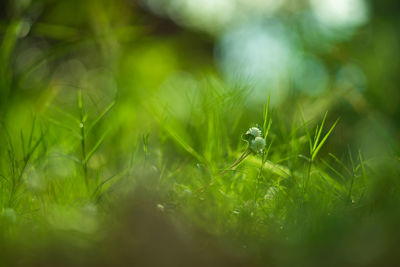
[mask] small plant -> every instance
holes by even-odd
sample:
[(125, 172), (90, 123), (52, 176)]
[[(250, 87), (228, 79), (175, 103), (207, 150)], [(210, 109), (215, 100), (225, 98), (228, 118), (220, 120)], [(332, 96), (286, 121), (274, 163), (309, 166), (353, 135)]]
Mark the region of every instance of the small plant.
[(248, 148), (249, 152), (252, 152), (256, 154), (261, 154), (263, 150), (265, 147), (265, 141), (263, 137), (262, 136), (262, 131), (257, 127), (251, 127), (243, 136), (243, 140), (244, 140), (249, 143), (248, 144)]
[(88, 113), (85, 112), (82, 93), (82, 89), (79, 89), (77, 95), (77, 99), (79, 114), (79, 121), (78, 119), (80, 131), (81, 151), (81, 163), (83, 171), (83, 176), (87, 190), (89, 190), (88, 162), (99, 147), (103, 142), (105, 138), (108, 133), (108, 131), (103, 132), (103, 133), (93, 147), (88, 151), (87, 148), (87, 138), (90, 132), (103, 118), (113, 107), (116, 101), (112, 101), (91, 123), (88, 123)]
[(300, 156), (305, 159), (308, 163), (308, 167), (306, 179), (304, 180), (303, 187), (303, 194), (308, 187), (309, 181), (310, 179), (312, 166), (315, 161), (317, 155), (320, 150), (338, 123), (339, 119), (336, 120), (329, 130), (321, 140), (321, 136), (327, 116), (328, 112), (325, 113), (324, 117), (320, 126), (317, 125), (314, 137), (312, 137), (310, 131), (307, 126), (304, 117), (302, 110), (300, 109), (301, 118), (303, 123), (303, 126), (305, 130), (309, 146), (309, 153), (308, 157), (303, 155)]
[(266, 144), (265, 140), (262, 136), (262, 131), (257, 127), (251, 127), (242, 137), (242, 139), (248, 143), (248, 144), (245, 150), (238, 159), (227, 169), (221, 172), (224, 173), (228, 170), (232, 169), (238, 165), (251, 154), (262, 155)]
[(265, 152), (266, 142), (270, 128), (271, 128), (272, 120), (269, 113), (270, 109), (270, 96), (268, 96), (267, 103), (265, 106), (264, 112), (263, 129), (261, 130), (258, 126), (249, 128), (246, 132), (241, 138), (248, 143), (247, 147), (238, 160), (234, 163), (227, 169), (221, 172), (223, 173), (228, 170), (232, 169), (241, 163), (245, 158), (251, 154), (260, 155), (262, 158), (262, 162), (260, 172), (262, 171), (262, 167), (266, 160), (266, 155), (268, 153), (270, 146), (268, 148)]

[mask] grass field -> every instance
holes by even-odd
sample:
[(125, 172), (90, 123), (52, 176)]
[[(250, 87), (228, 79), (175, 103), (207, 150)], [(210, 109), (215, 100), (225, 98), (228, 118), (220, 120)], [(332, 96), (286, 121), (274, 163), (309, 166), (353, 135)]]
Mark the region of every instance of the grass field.
[[(297, 80), (278, 83), (287, 90), (283, 95), (272, 86), (259, 87), (256, 82), (233, 81), (220, 74), (206, 55), (213, 37), (185, 28), (178, 30), (163, 20), (158, 22), (135, 5), (134, 11), (128, 11), (126, 1), (116, 1), (113, 6), (104, 1), (90, 1), (90, 5), (61, 1), (57, 4), (48, 1), (26, 4), (9, 4), (2, 15), (0, 47), (0, 266), (395, 266), (398, 258), (400, 234), (398, 227), (400, 220), (400, 152), (398, 134), (396, 87), (389, 81), (382, 81), (382, 93), (371, 88), (382, 76), (370, 74), (378, 64), (366, 54), (360, 56), (370, 85), (364, 93), (351, 78), (332, 82), (327, 90), (316, 95), (297, 90), (304, 84)], [(343, 53), (357, 50), (360, 40), (356, 38), (336, 44)], [(312, 47), (331, 66), (335, 66), (335, 51), (322, 52)], [(325, 82), (303, 74), (306, 86), (317, 87)], [(388, 63), (387, 78), (397, 67)], [(389, 36), (382, 39), (371, 45), (378, 47)], [(383, 25), (372, 19), (371, 25)]]

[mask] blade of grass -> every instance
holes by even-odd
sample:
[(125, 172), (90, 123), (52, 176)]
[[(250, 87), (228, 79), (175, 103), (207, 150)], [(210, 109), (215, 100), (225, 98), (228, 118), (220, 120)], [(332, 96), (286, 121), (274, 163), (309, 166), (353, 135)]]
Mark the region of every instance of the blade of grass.
[(350, 176), (351, 174), (351, 172), (345, 164), (339, 159), (334, 155), (331, 153), (328, 154), (338, 163), (347, 171)]
[(352, 174), (350, 186), (348, 194), (348, 202), (350, 203), (352, 202), (352, 198), (351, 197), (354, 183), (355, 177), (355, 165), (353, 159), (352, 152), (351, 154), (350, 146), (348, 146), (348, 151), (351, 164), (352, 168)]
[(322, 159), (323, 164), (325, 165), (339, 177), (341, 178), (343, 182), (345, 181), (345, 177), (332, 166), (326, 161)]
[(305, 128), (307, 138), (309, 142), (310, 155), (311, 155), (313, 151), (312, 146), (312, 141), (310, 133), (308, 128), (306, 124), (304, 116), (303, 111), (299, 105), (299, 109), (303, 125), (304, 130)]
[(339, 119), (335, 121), (335, 122), (328, 132), (321, 141), (315, 149), (312, 154), (311, 160), (313, 161), (318, 153), (319, 151), (322, 147), (326, 141), (327, 139), (334, 129), (339, 120)]
[(86, 131), (86, 135), (90, 134), (89, 133), (98, 122), (113, 108), (115, 104), (115, 101), (112, 101), (102, 112), (93, 122), (89, 124)]
[[(324, 116), (323, 120), (319, 128), (319, 130), (317, 136), (316, 136), (313, 148), (313, 151), (315, 151), (319, 141), (322, 131), (323, 128), (327, 117), (328, 112), (326, 112)], [(318, 125), (317, 128), (318, 130)]]
[(88, 153), (85, 158), (85, 162), (88, 162), (93, 155), (99, 147), (103, 142), (105, 138), (109, 131), (110, 130), (108, 130), (104, 132), (96, 143), (93, 147)]
[(267, 129), (267, 121), (270, 120), (269, 116), (270, 100), (270, 93), (268, 94), (267, 103), (264, 110), (264, 114), (263, 131), (265, 136), (263, 137), (266, 138), (267, 134), (266, 135)]

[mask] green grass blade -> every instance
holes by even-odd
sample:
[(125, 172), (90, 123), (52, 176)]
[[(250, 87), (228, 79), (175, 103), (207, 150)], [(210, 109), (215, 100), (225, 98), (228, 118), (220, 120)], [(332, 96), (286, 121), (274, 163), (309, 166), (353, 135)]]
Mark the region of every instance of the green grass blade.
[[(326, 112), (324, 116), (323, 120), (319, 128), (318, 134), (316, 135), (314, 144), (313, 149), (314, 152), (318, 144), (322, 131), (323, 128), (327, 117), (328, 112)], [(318, 130), (318, 127), (317, 128)]]
[(317, 143), (317, 137), (319, 133), (319, 131), (323, 128), (321, 127), (320, 129), (318, 124), (317, 124), (314, 135), (313, 147), (312, 149), (314, 150)]
[(82, 93), (82, 89), (79, 89), (77, 95), (78, 106), (79, 110), (82, 110), (83, 108), (83, 104)]
[(312, 146), (312, 140), (311, 135), (307, 126), (305, 120), (304, 116), (303, 111), (299, 105), (299, 107), (300, 113), (303, 125), (304, 130), (305, 128), (307, 138), (309, 142), (310, 155), (313, 151)]
[(98, 193), (99, 193), (100, 195), (102, 187), (109, 182), (114, 179), (117, 178), (124, 176), (128, 171), (128, 169), (125, 169), (119, 173), (115, 174), (104, 180), (98, 184), (93, 192), (92, 192), (91, 197), (93, 200)]
[(92, 156), (96, 151), (102, 143), (103, 142), (105, 138), (108, 133), (108, 131), (105, 131), (102, 135), (97, 142), (86, 156), (85, 161), (86, 162), (88, 162)]
[[(265, 160), (263, 167), (263, 171), (268, 171), (283, 178), (288, 178), (292, 176), (292, 172), (291, 171), (288, 167), (283, 165), (277, 164), (269, 160)], [(252, 165), (253, 166), (259, 166), (260, 162), (259, 158), (253, 155), (250, 155), (247, 160), (247, 163)]]
[(343, 167), (343, 169), (347, 171), (349, 175), (353, 174), (351, 172), (345, 164), (339, 159), (334, 155), (330, 153), (328, 154), (338, 163)]
[(319, 151), (322, 147), (326, 141), (327, 139), (334, 129), (339, 120), (339, 119), (335, 121), (335, 122), (328, 132), (321, 141), (313, 152), (311, 159), (312, 160), (314, 160)]
[(21, 128), (20, 132), (21, 146), (23, 155), (25, 156), (25, 145), (23, 133)]
[(272, 124), (272, 119), (270, 119), (268, 123), (268, 125), (264, 133), (265, 133), (264, 136), (264, 140), (266, 141), (269, 134), (270, 129)]
[(267, 159), (269, 155), (269, 154), (273, 141), (271, 141), (267, 149), (264, 153), (263, 156), (262, 161), (263, 165)]
[(115, 101), (112, 101), (102, 112), (93, 122), (89, 124), (86, 131), (86, 135), (89, 134), (89, 133), (100, 120), (112, 109), (115, 104)]
[(350, 146), (348, 146), (348, 152), (350, 161), (352, 168), (352, 173), (354, 177), (355, 171), (355, 165), (352, 154), (350, 148)]
[(363, 178), (363, 182), (365, 186), (366, 180), (366, 174), (365, 163), (362, 156), (360, 149), (358, 152), (359, 162), (360, 160), (361, 173)]
[(323, 172), (319, 172), (320, 177), (324, 180), (323, 181), (338, 193), (341, 195), (345, 194), (346, 192), (344, 186), (336, 181), (336, 180), (330, 177), (330, 176)]
[(79, 124), (80, 122), (80, 120), (78, 119), (73, 115), (65, 110), (62, 109), (53, 105), (51, 105), (50, 108), (51, 110), (61, 114), (65, 116), (65, 118), (67, 118), (74, 122)]
[(272, 162), (268, 160), (266, 160), (264, 164), (264, 169), (266, 169), (274, 173), (275, 174), (280, 176), (284, 178), (288, 178), (291, 176), (291, 172), (290, 169), (285, 166), (279, 165)]
[(203, 163), (207, 163), (207, 161), (198, 153), (180, 136), (169, 127), (168, 126), (164, 126), (165, 129), (172, 139), (178, 144), (187, 152), (198, 160)]
[(33, 136), (35, 128), (36, 117), (33, 118), (33, 119), (30, 133), (27, 146), (27, 150), (30, 150), (33, 138)]
[(267, 103), (264, 110), (264, 116), (263, 131), (265, 135), (265, 139), (266, 137), (267, 125), (269, 117), (270, 101), (270, 93), (268, 94)]
[(326, 161), (322, 159), (323, 164), (326, 166), (332, 171), (339, 177), (341, 178), (343, 182), (346, 180), (344, 176), (331, 165)]

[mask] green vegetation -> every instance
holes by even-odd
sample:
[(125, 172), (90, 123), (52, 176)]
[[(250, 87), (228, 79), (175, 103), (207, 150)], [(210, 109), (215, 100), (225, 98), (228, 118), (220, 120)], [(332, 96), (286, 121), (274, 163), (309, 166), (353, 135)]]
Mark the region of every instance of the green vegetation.
[[(208, 24), (197, 24), (182, 14), (181, 25), (172, 24), (164, 13), (152, 13), (158, 1), (141, 2), (117, 1), (111, 5), (108, 1), (40, 1), (8, 1), (0, 16), (0, 266), (130, 266), (135, 263), (139, 265), (204, 266), (385, 266), (397, 261), (400, 215), (400, 153), (398, 136), (400, 124), (396, 119), (399, 112), (395, 71), (397, 67), (388, 62), (387, 81), (376, 73), (379, 61), (367, 51), (358, 51), (365, 36), (352, 35), (359, 25), (320, 35), (326, 37), (319, 43), (304, 41), (310, 33), (298, 28), (291, 34), (282, 29), (290, 44), (304, 42), (288, 65), (289, 78), (279, 76), (287, 70), (278, 63), (265, 80), (255, 75), (250, 82), (242, 77), (224, 65), (231, 54), (223, 51), (226, 37), (220, 20), (212, 30)], [(393, 47), (400, 42), (400, 36), (392, 34), (390, 24), (398, 18), (383, 17), (376, 12), (363, 30), (368, 32), (373, 25), (389, 30), (369, 44), (386, 58), (395, 56), (398, 50), (381, 51), (383, 44)], [(354, 52), (365, 73), (341, 55)], [(288, 17), (295, 19), (309, 9), (294, 6)], [(297, 24), (279, 17), (277, 12), (277, 20), (285, 26)], [(210, 53), (210, 46), (216, 46), (220, 37), (220, 48)], [(382, 82), (382, 92), (377, 91), (378, 80)], [(193, 14), (194, 21), (203, 21)]]

